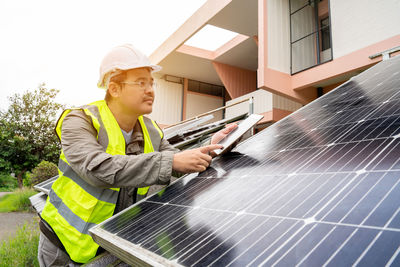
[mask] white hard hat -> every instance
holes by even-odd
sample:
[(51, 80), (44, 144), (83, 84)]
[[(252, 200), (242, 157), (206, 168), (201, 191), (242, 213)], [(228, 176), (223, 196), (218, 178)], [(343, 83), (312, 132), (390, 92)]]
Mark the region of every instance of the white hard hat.
[(114, 72), (118, 73), (118, 70), (126, 70), (145, 67), (150, 67), (152, 70), (152, 72), (161, 71), (161, 66), (151, 64), (149, 59), (141, 52), (130, 44), (125, 44), (114, 48), (106, 55), (102, 61), (100, 68), (100, 77), (97, 85), (100, 88), (107, 89), (108, 83)]

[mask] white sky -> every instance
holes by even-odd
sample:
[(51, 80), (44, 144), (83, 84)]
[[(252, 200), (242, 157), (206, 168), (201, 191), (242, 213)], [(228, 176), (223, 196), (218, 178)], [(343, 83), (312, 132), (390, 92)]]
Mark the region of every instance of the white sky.
[[(193, 46), (207, 50), (214, 51), (238, 35), (238, 33), (207, 24), (200, 30), (184, 43), (187, 45)], [(208, 40), (210, 41), (203, 41)]]
[(17, 93), (22, 93), (27, 90), (34, 90), (40, 83), (45, 82), (47, 88), (55, 88), (60, 90), (56, 102), (77, 106), (104, 98), (104, 91), (96, 87), (98, 76), (99, 65), (104, 55), (114, 46), (130, 42), (148, 56), (153, 52), (188, 18), (207, 0), (110, 0), (84, 1), (70, 0), (66, 1), (50, 0), (14, 0), (12, 1), (0, 1), (0, 110), (6, 110), (9, 104), (7, 97)]

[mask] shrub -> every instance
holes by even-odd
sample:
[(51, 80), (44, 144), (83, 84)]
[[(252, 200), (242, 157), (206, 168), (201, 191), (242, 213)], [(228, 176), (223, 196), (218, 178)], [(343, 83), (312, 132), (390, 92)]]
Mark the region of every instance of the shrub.
[(29, 197), (36, 194), (37, 192), (31, 189), (27, 188), (22, 188), (24, 189), (18, 189), (11, 194), (6, 195), (1, 198), (0, 199), (0, 212), (26, 211), (29, 211), (31, 206), (30, 204)]
[(0, 191), (12, 191), (19, 186), (18, 185), (16, 178), (15, 178), (8, 174), (2, 173), (0, 173)]
[(37, 255), (38, 251), (39, 233), (37, 222), (30, 222), (25, 224), (17, 230), (16, 235), (10, 237), (7, 241), (3, 241), (0, 245), (0, 266), (39, 266)]
[(58, 170), (57, 165), (51, 162), (45, 161), (43, 160), (33, 169), (31, 174), (29, 174), (29, 178), (30, 180), (32, 185), (35, 185), (57, 175), (58, 175)]
[(25, 173), (25, 177), (23, 179), (23, 186), (26, 187), (32, 187), (33, 185), (31, 175), (32, 177), (32, 173), (28, 171), (28, 172)]

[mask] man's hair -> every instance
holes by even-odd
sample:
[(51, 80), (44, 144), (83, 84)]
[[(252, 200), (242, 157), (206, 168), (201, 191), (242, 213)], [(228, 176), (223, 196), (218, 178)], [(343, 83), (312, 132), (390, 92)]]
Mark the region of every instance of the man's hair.
[[(116, 75), (111, 77), (108, 83), (108, 85), (112, 82), (119, 84), (126, 80), (127, 76), (127, 71), (118, 71), (120, 72)], [(112, 98), (112, 97), (107, 88), (106, 95), (105, 94), (105, 99), (108, 103)]]

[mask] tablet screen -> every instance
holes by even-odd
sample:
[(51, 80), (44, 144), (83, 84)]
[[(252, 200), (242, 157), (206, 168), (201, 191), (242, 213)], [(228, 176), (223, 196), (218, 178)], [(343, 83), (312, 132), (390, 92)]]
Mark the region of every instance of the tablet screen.
[(241, 122), (235, 130), (230, 133), (223, 139), (217, 144), (219, 144), (223, 145), (223, 149), (217, 149), (213, 151), (218, 155), (220, 155), (224, 153), (229, 151), (231, 145), (233, 144), (249, 130), (259, 121), (264, 117), (263, 115), (255, 114), (251, 114), (251, 115)]

